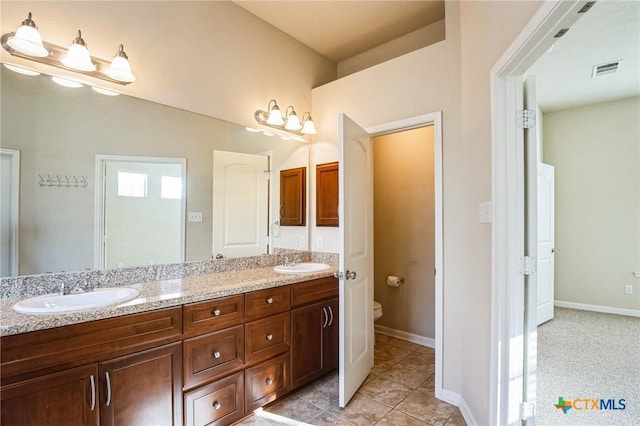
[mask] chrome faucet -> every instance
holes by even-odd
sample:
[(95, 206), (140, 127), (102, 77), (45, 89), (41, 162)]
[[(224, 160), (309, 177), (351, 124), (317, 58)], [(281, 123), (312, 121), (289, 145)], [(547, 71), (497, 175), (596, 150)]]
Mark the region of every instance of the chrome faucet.
[(289, 260), (289, 256), (285, 256), (284, 265), (285, 266), (294, 266), (298, 264), (301, 260), (300, 255), (295, 255), (293, 259), (294, 260)]
[(73, 288), (69, 288), (68, 289), (63, 280), (58, 280), (60, 284), (59, 283), (60, 293), (62, 295), (77, 294), (84, 293), (85, 289), (77, 282), (76, 282), (74, 287)]

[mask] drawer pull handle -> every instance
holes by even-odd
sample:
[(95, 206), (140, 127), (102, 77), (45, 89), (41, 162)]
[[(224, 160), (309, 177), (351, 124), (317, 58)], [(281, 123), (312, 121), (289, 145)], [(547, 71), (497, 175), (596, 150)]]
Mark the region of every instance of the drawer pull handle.
[(221, 357), (221, 353), (217, 351), (216, 350), (213, 354), (213, 358), (218, 359)]
[(273, 384), (274, 382), (272, 378), (267, 378), (266, 380), (266, 384), (269, 386)]
[(267, 334), (266, 337), (267, 340), (271, 341), (273, 339), (273, 335), (271, 334)]
[(213, 404), (213, 407), (217, 410), (219, 410), (221, 408), (221, 404), (217, 401), (216, 400)]
[(106, 404), (104, 404), (108, 407), (110, 405), (111, 401), (111, 385), (109, 372), (105, 372), (106, 385), (107, 389)]
[(221, 314), (221, 310), (219, 309), (214, 309), (212, 312), (214, 316), (220, 316)]
[(96, 404), (96, 396), (95, 379), (93, 373), (90, 377), (91, 393), (91, 400), (90, 411), (94, 411)]
[(272, 304), (274, 301), (272, 297), (268, 297), (266, 300), (267, 305), (268, 304)]

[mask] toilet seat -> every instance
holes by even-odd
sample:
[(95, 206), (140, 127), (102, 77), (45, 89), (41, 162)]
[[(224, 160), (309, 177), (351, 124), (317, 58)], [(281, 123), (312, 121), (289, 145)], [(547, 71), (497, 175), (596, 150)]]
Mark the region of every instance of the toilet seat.
[(374, 321), (378, 319), (382, 316), (382, 307), (380, 303), (376, 301), (374, 301), (374, 314), (373, 312)]

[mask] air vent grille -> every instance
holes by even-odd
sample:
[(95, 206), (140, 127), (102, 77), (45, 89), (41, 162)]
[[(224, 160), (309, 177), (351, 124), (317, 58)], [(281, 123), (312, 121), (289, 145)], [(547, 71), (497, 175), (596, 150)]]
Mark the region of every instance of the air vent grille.
[(593, 68), (592, 73), (592, 77), (597, 77), (601, 76), (615, 73), (618, 71), (621, 61), (616, 61), (610, 62), (604, 64), (596, 65)]

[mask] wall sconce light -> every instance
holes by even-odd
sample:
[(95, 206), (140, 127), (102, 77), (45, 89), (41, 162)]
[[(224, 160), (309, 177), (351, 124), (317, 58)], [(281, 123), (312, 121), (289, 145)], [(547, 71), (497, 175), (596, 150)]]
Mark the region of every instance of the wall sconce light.
[(287, 106), (284, 119), (275, 99), (272, 99), (268, 104), (267, 111), (257, 110), (254, 115), (255, 119), (259, 124), (296, 134), (297, 135), (302, 135), (317, 134), (316, 129), (309, 112), (303, 113), (302, 125), (297, 115), (293, 106)]
[(4, 49), (14, 56), (53, 66), (62, 69), (78, 72), (96, 78), (118, 84), (125, 85), (135, 81), (135, 77), (132, 73), (128, 58), (121, 43), (112, 62), (97, 58), (90, 55), (80, 30), (69, 49), (48, 43), (43, 41), (32, 18), (31, 11), (15, 33), (7, 33), (2, 35), (1, 42)]

